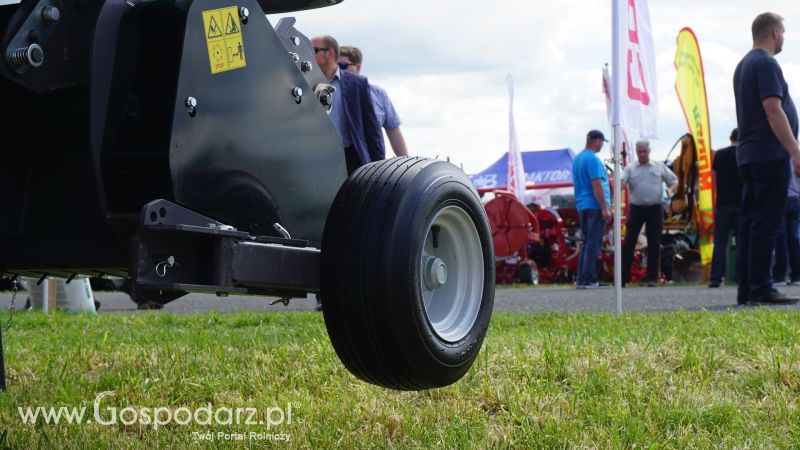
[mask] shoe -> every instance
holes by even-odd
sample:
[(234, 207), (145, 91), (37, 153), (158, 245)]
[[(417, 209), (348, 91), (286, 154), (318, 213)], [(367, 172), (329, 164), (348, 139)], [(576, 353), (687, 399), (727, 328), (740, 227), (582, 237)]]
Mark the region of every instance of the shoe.
[(607, 283), (601, 282), (592, 282), (594, 283), (590, 283), (582, 285), (576, 285), (577, 289), (595, 289), (608, 288), (611, 286)]
[(721, 282), (716, 281), (712, 281), (708, 284), (708, 288), (718, 288), (721, 286)]
[(770, 292), (757, 296), (750, 296), (747, 304), (756, 305), (791, 305), (799, 302), (800, 298), (786, 296), (786, 295), (775, 290), (771, 290)]

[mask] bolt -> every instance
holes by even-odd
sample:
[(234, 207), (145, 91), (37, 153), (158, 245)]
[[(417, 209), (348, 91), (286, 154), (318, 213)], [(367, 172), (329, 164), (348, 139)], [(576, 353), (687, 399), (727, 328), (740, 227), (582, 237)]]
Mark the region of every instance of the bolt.
[(294, 97), (297, 98), (301, 98), (303, 94), (303, 92), (301, 88), (299, 87), (294, 87), (292, 91)]
[(289, 53), (289, 54), (293, 62), (298, 62), (300, 59), (299, 54), (292, 52)]
[(292, 36), (290, 39), (292, 43), (296, 46), (299, 46), (300, 44), (300, 38), (296, 36)]
[(319, 93), (319, 100), (322, 105), (326, 107), (328, 107), (332, 106), (333, 101), (333, 97), (331, 93), (326, 90)]
[(304, 72), (310, 72), (313, 68), (313, 67), (312, 63), (308, 61), (305, 61), (301, 63), (301, 70)]
[(190, 117), (194, 117), (196, 115), (197, 109), (196, 110), (197, 104), (197, 99), (191, 96), (186, 99), (185, 104), (187, 108), (187, 111), (190, 116)]
[(249, 17), (249, 9), (245, 7), (240, 7), (239, 10), (239, 14), (242, 21), (246, 22)]
[(42, 19), (46, 22), (55, 22), (59, 21), (60, 17), (60, 10), (53, 6), (47, 6), (42, 9), (41, 14)]
[(44, 60), (44, 53), (40, 45), (34, 43), (29, 46), (16, 49), (9, 52), (7, 58), (10, 63), (15, 66), (22, 66), (29, 65), (35, 68), (41, 66)]

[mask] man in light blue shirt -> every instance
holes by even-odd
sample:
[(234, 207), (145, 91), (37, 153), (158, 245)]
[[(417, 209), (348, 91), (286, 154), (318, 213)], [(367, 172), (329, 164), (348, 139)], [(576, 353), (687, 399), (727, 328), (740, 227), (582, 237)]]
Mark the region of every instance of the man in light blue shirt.
[[(370, 83), (370, 87), (373, 105), (379, 122), (384, 129), (394, 152), (396, 156), (407, 156), (408, 152), (404, 138), (400, 128), (401, 123), (398, 115), (388, 95), (384, 89), (374, 84)], [(353, 73), (360, 74), (363, 60), (363, 54), (359, 48), (351, 46), (341, 46), (338, 64), (340, 69)]]
[(339, 53), (339, 46), (335, 38), (326, 35), (312, 38), (311, 40), (316, 56), (317, 64), (325, 77), (335, 88), (330, 118), (340, 133), (343, 143), (348, 172), (350, 175), (359, 167), (385, 158), (384, 140), (372, 101), (368, 80), (360, 75), (340, 70), (337, 64)]
[(603, 133), (597, 130), (592, 130), (587, 134), (586, 147), (574, 160), (572, 170), (576, 203), (580, 218), (581, 227), (584, 238), (584, 243), (579, 257), (578, 272), (576, 283), (577, 289), (590, 289), (609, 286), (607, 284), (598, 282), (596, 264), (603, 238), (604, 225), (611, 219), (610, 206), (610, 190), (606, 171), (600, 159), (597, 155), (607, 141), (604, 137)]

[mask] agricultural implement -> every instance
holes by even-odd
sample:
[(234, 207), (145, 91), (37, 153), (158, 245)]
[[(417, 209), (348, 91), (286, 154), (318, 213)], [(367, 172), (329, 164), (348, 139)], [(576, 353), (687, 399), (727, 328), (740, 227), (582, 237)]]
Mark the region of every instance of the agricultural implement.
[(5, 173), (0, 179), (0, 273), (9, 277), (123, 276), (131, 280), (131, 296), (140, 304), (162, 305), (191, 292), (274, 296), (284, 301), (319, 292), (329, 337), (343, 364), (361, 380), (394, 389), (413, 390), (445, 386), (462, 378), (478, 354), (493, 310), (494, 262), (490, 229), (477, 193), (463, 173), (450, 163), (420, 158), (398, 158), (367, 164), (348, 177), (340, 136), (327, 115), (336, 96), (316, 65), (312, 45), (288, 17), (271, 26), (265, 15), (335, 5), (337, 0), (25, 0), (0, 7), (0, 95), (7, 109), (1, 124)]

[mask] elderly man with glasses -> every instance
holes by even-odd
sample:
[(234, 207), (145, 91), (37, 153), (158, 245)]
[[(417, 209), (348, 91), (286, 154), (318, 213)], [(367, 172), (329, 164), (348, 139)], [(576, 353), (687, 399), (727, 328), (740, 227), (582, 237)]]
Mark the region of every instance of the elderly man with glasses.
[(348, 172), (353, 173), (357, 168), (370, 162), (385, 159), (385, 150), (380, 123), (373, 107), (369, 84), (366, 78), (360, 75), (341, 70), (337, 64), (339, 57), (339, 46), (337, 40), (328, 35), (315, 37), (311, 41), (315, 51), (317, 64), (330, 84), (335, 88), (333, 106), (330, 112), (330, 117), (342, 137)]

